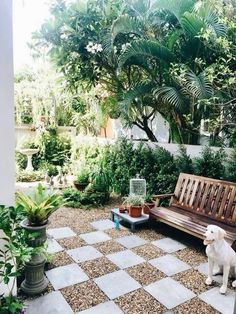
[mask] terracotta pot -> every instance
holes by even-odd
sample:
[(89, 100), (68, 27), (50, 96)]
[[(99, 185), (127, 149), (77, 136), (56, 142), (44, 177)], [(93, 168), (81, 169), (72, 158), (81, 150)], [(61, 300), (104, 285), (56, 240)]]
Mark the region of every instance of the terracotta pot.
[(132, 217), (136, 218), (141, 216), (142, 214), (142, 206), (133, 206), (133, 205), (129, 207), (129, 215)]
[(155, 203), (145, 203), (143, 206), (143, 210), (144, 214), (149, 214), (149, 211), (150, 209), (155, 207)]
[(77, 190), (82, 191), (84, 191), (88, 184), (89, 183), (80, 183), (74, 182), (74, 186), (75, 186)]

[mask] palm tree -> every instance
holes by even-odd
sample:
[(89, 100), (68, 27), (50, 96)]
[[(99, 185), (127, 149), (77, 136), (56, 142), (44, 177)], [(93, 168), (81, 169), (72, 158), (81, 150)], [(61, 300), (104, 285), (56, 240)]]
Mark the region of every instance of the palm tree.
[[(211, 5), (205, 4), (194, 8), (195, 0), (156, 1), (152, 6), (148, 1), (144, 9), (140, 0), (132, 2), (130, 6), (131, 15), (120, 16), (112, 25), (113, 45), (120, 34), (134, 34), (136, 39), (131, 41), (125, 51), (120, 55), (118, 66), (125, 69), (139, 68), (148, 82), (149, 89), (146, 89), (146, 95), (141, 87), (143, 83), (136, 84), (132, 102), (129, 92), (129, 102), (133, 107), (137, 106), (138, 90), (142, 91), (139, 95), (142, 100), (142, 106), (152, 106), (154, 115), (158, 110), (169, 123), (172, 141), (192, 143), (197, 144), (199, 136), (199, 127), (204, 111), (204, 107), (199, 106), (199, 101), (213, 96), (213, 88), (204, 69), (197, 64), (195, 60), (202, 59), (207, 64), (215, 61), (214, 57), (207, 49), (198, 37), (201, 32), (210, 29), (212, 38), (225, 36), (226, 30), (223, 24), (219, 20)], [(162, 32), (166, 26), (168, 31)], [(189, 116), (187, 120), (184, 116)]]

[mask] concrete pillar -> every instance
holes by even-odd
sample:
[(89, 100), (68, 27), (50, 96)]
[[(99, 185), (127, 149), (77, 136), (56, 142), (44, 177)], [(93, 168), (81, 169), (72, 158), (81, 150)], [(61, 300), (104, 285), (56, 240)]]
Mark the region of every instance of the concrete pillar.
[[(0, 0), (0, 204), (7, 205), (14, 205), (14, 193), (15, 189), (14, 185), (15, 181), (15, 174), (14, 129), (14, 104), (13, 81), (13, 57), (12, 24), (12, 0)], [(0, 285), (0, 294), (7, 293), (9, 287)], [(2, 231), (0, 229), (0, 248), (2, 248), (4, 243), (1, 239), (3, 235)]]

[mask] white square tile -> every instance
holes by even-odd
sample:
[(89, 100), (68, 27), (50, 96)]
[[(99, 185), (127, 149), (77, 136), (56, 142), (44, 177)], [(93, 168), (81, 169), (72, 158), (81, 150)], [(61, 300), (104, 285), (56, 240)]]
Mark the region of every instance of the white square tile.
[(61, 239), (63, 238), (76, 236), (76, 234), (70, 229), (72, 228), (66, 227), (61, 227), (63, 228), (58, 228), (48, 229), (47, 232), (48, 235), (55, 239)]
[(85, 273), (79, 266), (79, 265), (74, 263), (69, 265), (58, 267), (45, 272), (47, 277), (53, 286), (55, 290), (59, 289), (79, 283), (83, 282), (89, 279), (87, 275)]
[(48, 246), (47, 251), (47, 252), (51, 254), (60, 252), (64, 250), (56, 240), (49, 238), (47, 241)]
[(146, 244), (147, 242), (147, 241), (138, 236), (134, 235), (129, 235), (131, 236), (124, 236), (117, 239), (115, 240), (119, 243), (125, 247), (129, 249)]
[(101, 220), (95, 221), (90, 223), (94, 228), (100, 231), (111, 229), (115, 227), (114, 222), (113, 222), (109, 219), (103, 219), (105, 220)]
[(186, 248), (186, 246), (179, 242), (170, 238), (165, 238), (151, 242), (155, 245), (164, 251), (168, 253), (172, 253), (182, 249)]
[(124, 271), (120, 270), (100, 277), (93, 280), (95, 281), (95, 282), (99, 287), (109, 298), (110, 299), (114, 299), (120, 296), (135, 290), (141, 287), (142, 286)]
[(84, 246), (74, 249), (68, 250), (67, 253), (68, 254), (72, 257), (75, 262), (80, 263), (78, 262), (83, 262), (95, 259), (103, 256), (98, 250), (91, 246)]
[(136, 254), (130, 250), (125, 250), (119, 252), (107, 255), (106, 257), (120, 268), (122, 269), (137, 265), (146, 261), (141, 257)]
[(54, 291), (44, 296), (42, 296), (36, 299), (27, 301), (25, 303), (26, 310), (26, 314), (73, 314), (73, 312), (71, 308), (62, 295), (60, 291)]
[(176, 281), (171, 278), (167, 277), (169, 278), (164, 278), (160, 280), (145, 287), (143, 288), (168, 309), (171, 309), (195, 297), (195, 294), (191, 291)]
[(165, 273), (166, 275), (171, 276), (180, 272), (187, 270), (191, 268), (189, 265), (184, 262), (183, 262), (173, 255), (168, 254), (151, 260), (149, 260), (149, 263), (160, 270), (161, 271)]
[(235, 299), (235, 292), (229, 289), (228, 289), (226, 294), (224, 295), (220, 294), (219, 289), (219, 287), (215, 287), (199, 295), (199, 298), (203, 300), (205, 302), (209, 304), (215, 309), (221, 313), (224, 314), (231, 314), (235, 313), (233, 311)]
[(109, 302), (102, 303), (98, 305), (83, 311), (76, 313), (79, 314), (123, 314), (123, 311), (112, 301), (107, 301)]
[(93, 231), (95, 232), (84, 233), (86, 234), (81, 234), (80, 236), (86, 243), (90, 244), (94, 244), (107, 241), (111, 239), (107, 234), (101, 231)]

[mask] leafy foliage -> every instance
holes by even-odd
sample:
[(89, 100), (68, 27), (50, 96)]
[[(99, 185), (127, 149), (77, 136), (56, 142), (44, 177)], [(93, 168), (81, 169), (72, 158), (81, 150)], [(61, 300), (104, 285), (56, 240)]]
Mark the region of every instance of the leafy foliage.
[(16, 175), (16, 181), (19, 182), (31, 182), (40, 181), (44, 178), (44, 174), (40, 171), (29, 171), (31, 172), (24, 170), (17, 170)]
[[(28, 247), (27, 242), (27, 235), (24, 230), (20, 227), (20, 223), (24, 217), (23, 210), (21, 206), (13, 207), (8, 207), (1, 205), (0, 208), (0, 229), (5, 233), (5, 237), (0, 239), (4, 244), (3, 248), (0, 252), (0, 283), (10, 284), (9, 283), (12, 278), (15, 284), (16, 279), (22, 272), (25, 262), (29, 261), (33, 253), (33, 249)], [(20, 313), (20, 310), (24, 307), (21, 301), (12, 296), (12, 291), (14, 284), (10, 287), (9, 296), (7, 297), (0, 296), (0, 312), (4, 314), (12, 313), (13, 314)]]
[(193, 174), (193, 172), (194, 172), (192, 159), (190, 157), (187, 153), (186, 147), (182, 145), (182, 146), (179, 147), (179, 151), (176, 157), (175, 158), (175, 162), (177, 169), (179, 173), (186, 173)]
[(25, 215), (27, 216), (29, 225), (34, 225), (38, 226), (42, 225), (46, 223), (50, 215), (59, 208), (63, 204), (61, 196), (56, 192), (44, 190), (43, 186), (40, 183), (35, 190), (30, 192), (27, 194), (21, 193), (23, 192), (18, 192), (16, 197), (17, 203), (23, 205)]
[(194, 159), (194, 170), (195, 174), (202, 176), (204, 176), (217, 179), (223, 179), (225, 175), (225, 165), (224, 161), (226, 156), (223, 150), (219, 150), (215, 152), (209, 147), (207, 145), (202, 151), (200, 157)]

